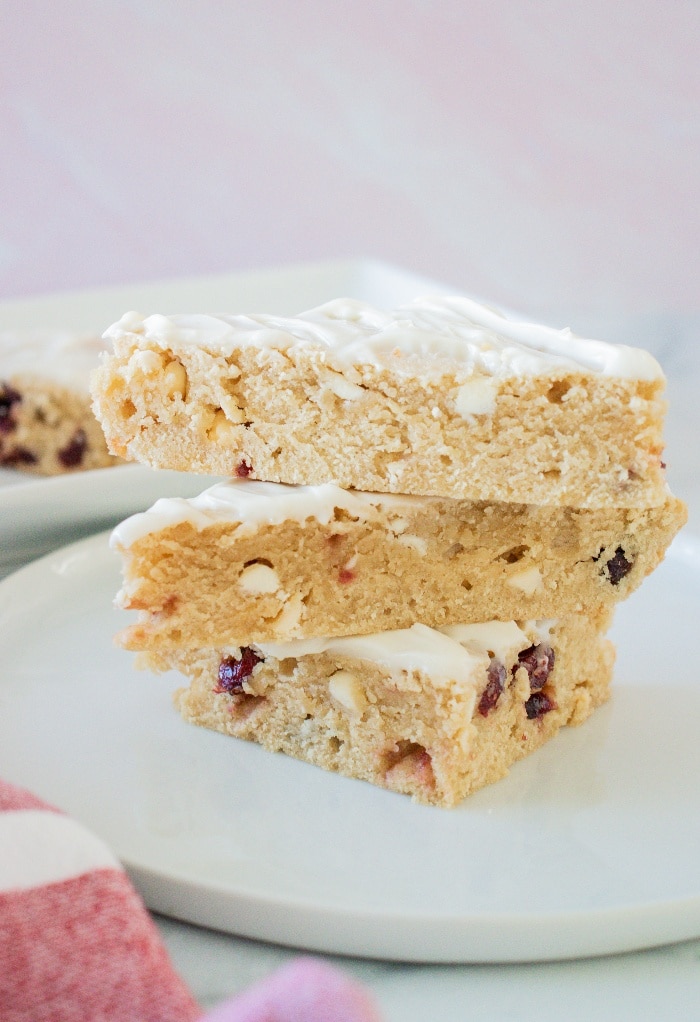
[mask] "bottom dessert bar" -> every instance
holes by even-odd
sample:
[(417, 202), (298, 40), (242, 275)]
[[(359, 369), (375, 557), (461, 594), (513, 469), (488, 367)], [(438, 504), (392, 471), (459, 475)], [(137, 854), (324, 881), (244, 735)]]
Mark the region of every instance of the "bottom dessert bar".
[(186, 721), (259, 744), (327, 769), (411, 796), (419, 802), (448, 807), (458, 804), (466, 795), (506, 775), (512, 764), (544, 744), (564, 725), (581, 723), (608, 697), (615, 650), (604, 636), (611, 615), (601, 613), (597, 617), (573, 616), (556, 621), (454, 625), (439, 631), (423, 625), (371, 635), (201, 650), (162, 651), (139, 654), (139, 665), (156, 671), (179, 670), (191, 683), (176, 693), (175, 703)]

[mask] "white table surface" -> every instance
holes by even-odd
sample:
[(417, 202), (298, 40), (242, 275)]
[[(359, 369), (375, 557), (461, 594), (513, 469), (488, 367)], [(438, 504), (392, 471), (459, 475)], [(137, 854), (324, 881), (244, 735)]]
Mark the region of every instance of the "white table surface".
[[(269, 0), (237, 5), (73, 0), (68, 4), (4, 0), (0, 10), (0, 34), (4, 40), (0, 124), (4, 156), (0, 179), (0, 297), (5, 299), (79, 288), (360, 256), (380, 258), (580, 333), (647, 346), (661, 359), (669, 378), (668, 461), (671, 486), (690, 503), (690, 528), (700, 534), (700, 320), (698, 294), (700, 135), (700, 10), (697, 4), (620, 0), (615, 3), (429, 4), (396, 0), (336, 5)], [(451, 1019), (590, 1020), (700, 1019), (700, 940), (676, 946), (590, 961), (506, 966), (421, 966), (345, 960), (339, 963), (374, 992), (387, 1020)], [(157, 918), (174, 962), (203, 1006), (213, 1006), (297, 953)]]

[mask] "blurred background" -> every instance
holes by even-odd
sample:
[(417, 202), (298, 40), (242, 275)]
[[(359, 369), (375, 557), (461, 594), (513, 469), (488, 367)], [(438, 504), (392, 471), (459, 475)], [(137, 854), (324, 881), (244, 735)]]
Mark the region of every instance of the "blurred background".
[(698, 311), (700, 135), (700, 4), (681, 0), (503, 0), (332, 0), (233, 0), (3, 0), (0, 11), (3, 57), (0, 66), (0, 299), (62, 290), (357, 257), (377, 258), (563, 326)]

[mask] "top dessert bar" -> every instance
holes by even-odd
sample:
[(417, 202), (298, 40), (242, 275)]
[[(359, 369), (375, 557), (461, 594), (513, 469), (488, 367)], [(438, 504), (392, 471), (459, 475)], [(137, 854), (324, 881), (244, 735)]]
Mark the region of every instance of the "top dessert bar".
[(270, 316), (126, 315), (105, 333), (114, 346), (93, 378), (94, 407), (112, 453), (157, 467), (307, 485), (332, 482), (346, 489), (575, 507), (654, 507), (667, 498), (661, 457), (665, 378), (655, 358), (643, 350), (578, 338), (570, 332), (516, 321), (464, 297), (431, 297), (387, 313), (355, 300), (339, 299), (291, 319)]
[(108, 453), (103, 434), (92, 412), (89, 386), (91, 373), (98, 365), (100, 353), (105, 350), (105, 344), (99, 336), (62, 330), (40, 330), (0, 331), (0, 466), (16, 468), (37, 474), (49, 475), (108, 466), (118, 461)]

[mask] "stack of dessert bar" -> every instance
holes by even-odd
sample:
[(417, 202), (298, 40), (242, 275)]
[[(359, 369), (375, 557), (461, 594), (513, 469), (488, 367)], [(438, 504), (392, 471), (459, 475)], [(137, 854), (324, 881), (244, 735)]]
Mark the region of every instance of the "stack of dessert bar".
[(605, 636), (614, 608), (656, 567), (685, 518), (685, 508), (665, 486), (662, 458), (663, 373), (649, 354), (510, 319), (465, 298), (430, 298), (388, 313), (354, 300), (337, 300), (292, 319), (263, 316), (126, 316), (107, 332), (114, 348), (93, 379), (94, 408), (113, 454), (159, 467), (227, 477), (194, 499), (164, 499), (118, 526), (112, 542), (122, 555), (124, 582), (117, 602), (139, 614), (119, 638), (151, 670), (179, 670), (190, 682), (175, 698), (184, 719), (432, 803), (453, 806), (470, 792), (505, 775), (512, 763), (550, 739), (564, 725), (582, 723), (608, 696), (615, 650)]

